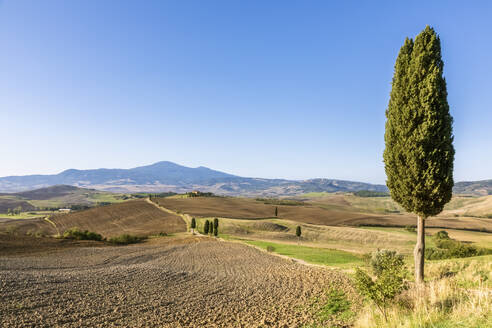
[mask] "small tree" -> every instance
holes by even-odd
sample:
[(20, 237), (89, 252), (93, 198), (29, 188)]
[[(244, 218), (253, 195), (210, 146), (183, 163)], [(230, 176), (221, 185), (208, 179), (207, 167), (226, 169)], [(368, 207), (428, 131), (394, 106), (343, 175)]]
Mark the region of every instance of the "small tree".
[(394, 251), (382, 250), (373, 254), (371, 261), (371, 266), (376, 279), (374, 280), (364, 271), (359, 268), (356, 269), (355, 280), (357, 288), (362, 295), (373, 301), (384, 317), (387, 321), (387, 307), (394, 298), (407, 288), (405, 280), (407, 273), (404, 264), (404, 260), (403, 256), (398, 254)]
[(209, 224), (209, 233), (212, 235), (214, 232), (214, 228), (213, 224)]
[(204, 224), (204, 234), (208, 234), (209, 230), (209, 222), (207, 219)]
[(298, 239), (299, 242), (301, 235), (302, 231), (301, 230), (301, 226), (297, 226), (296, 229), (296, 235)]
[(216, 227), (215, 229), (214, 227), (214, 232), (213, 232), (215, 237), (219, 236), (218, 235), (218, 227)]
[(275, 214), (274, 212), (276, 218), (278, 215), (278, 207), (275, 207)]
[(194, 217), (193, 217), (191, 221), (191, 225), (190, 226), (193, 234), (194, 234), (194, 230), (196, 227), (196, 221)]
[(219, 225), (219, 222), (217, 218), (214, 218), (213, 224), (214, 228), (214, 230), (218, 230), (217, 229)]

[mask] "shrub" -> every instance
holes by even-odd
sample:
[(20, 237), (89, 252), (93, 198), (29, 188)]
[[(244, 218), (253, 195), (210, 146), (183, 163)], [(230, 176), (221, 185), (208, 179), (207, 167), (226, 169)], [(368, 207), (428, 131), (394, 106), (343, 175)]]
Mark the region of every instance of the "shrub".
[(275, 251), (275, 247), (271, 245), (268, 245), (266, 248), (267, 252), (273, 252)]
[(145, 237), (141, 237), (128, 234), (123, 234), (118, 236), (110, 238), (109, 241), (111, 243), (119, 245), (125, 245), (130, 244), (137, 243), (141, 241), (146, 239)]
[(86, 240), (94, 240), (99, 241), (103, 240), (101, 235), (94, 232), (91, 232), (87, 230), (83, 231), (76, 227), (66, 230), (63, 234), (63, 238), (67, 239)]
[(436, 260), (454, 258), (463, 258), (468, 257), (485, 255), (492, 254), (492, 249), (484, 248), (477, 247), (472, 245), (467, 245), (455, 240), (449, 239), (441, 239), (436, 241), (437, 248), (430, 248), (426, 251), (425, 258), (428, 260)]
[(438, 231), (434, 236), (433, 235), (434, 239), (439, 240), (446, 239), (450, 239), (449, 235), (447, 231), (441, 230), (442, 231)]
[(403, 256), (398, 254), (394, 251), (382, 250), (373, 254), (371, 261), (371, 267), (376, 278), (374, 279), (365, 272), (359, 268), (356, 269), (355, 278), (356, 286), (360, 294), (373, 301), (387, 321), (387, 316), (386, 309), (392, 300), (408, 287), (405, 281), (407, 273), (404, 264)]
[(355, 314), (351, 311), (351, 302), (347, 298), (343, 291), (332, 288), (327, 293), (326, 297), (326, 301), (322, 305), (319, 310), (317, 314), (318, 318), (323, 322), (327, 321), (334, 317), (335, 318), (340, 319), (344, 321), (348, 319)]

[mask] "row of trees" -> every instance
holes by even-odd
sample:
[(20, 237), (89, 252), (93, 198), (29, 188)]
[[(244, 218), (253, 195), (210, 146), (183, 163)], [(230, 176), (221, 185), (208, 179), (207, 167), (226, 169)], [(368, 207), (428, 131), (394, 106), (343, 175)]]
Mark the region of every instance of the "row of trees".
[[(206, 220), (204, 224), (204, 234), (210, 234), (215, 236), (216, 238), (218, 235), (219, 220), (216, 218), (212, 221)], [(197, 226), (195, 218), (192, 218), (190, 226), (193, 234)]]
[(15, 207), (17, 208), (12, 209), (8, 208), (7, 211), (7, 215), (19, 215), (22, 211), (22, 207), (20, 206)]

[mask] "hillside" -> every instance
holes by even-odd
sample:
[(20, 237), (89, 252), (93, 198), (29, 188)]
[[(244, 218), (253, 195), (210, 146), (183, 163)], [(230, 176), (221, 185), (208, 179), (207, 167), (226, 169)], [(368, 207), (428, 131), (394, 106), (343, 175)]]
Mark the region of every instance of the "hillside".
[(13, 209), (19, 207), (24, 211), (32, 211), (41, 208), (69, 207), (73, 205), (81, 205), (92, 206), (102, 202), (107, 203), (120, 202), (129, 197), (124, 195), (90, 189), (80, 188), (74, 186), (62, 185), (56, 185), (48, 187), (22, 192), (5, 194), (0, 194), (0, 213), (7, 213), (7, 209)]
[(0, 230), (6, 230), (18, 235), (33, 234), (40, 234), (49, 236), (60, 234), (73, 227), (77, 227), (83, 230), (87, 230), (99, 233), (106, 237), (116, 236), (125, 233), (145, 236), (155, 234), (162, 232), (167, 233), (186, 231), (186, 224), (179, 216), (167, 213), (150, 204), (144, 200), (133, 200), (122, 203), (92, 208), (87, 210), (79, 211), (68, 214), (58, 214), (50, 217), (49, 221), (44, 219), (9, 220), (0, 222)]
[[(416, 224), (415, 216), (407, 213), (394, 210), (389, 207), (387, 211), (380, 209), (378, 204), (383, 204), (382, 196), (369, 199), (364, 197), (362, 202), (354, 196), (348, 195), (334, 195), (323, 199), (314, 201), (308, 201), (300, 205), (280, 205), (266, 204), (262, 201), (244, 198), (216, 197), (183, 198), (171, 197), (153, 199), (160, 205), (177, 212), (199, 217), (214, 217), (255, 220), (275, 218), (275, 208), (278, 208), (278, 218), (302, 223), (329, 226), (376, 226), (399, 227), (412, 226)], [(448, 228), (492, 232), (492, 220), (486, 218), (464, 217), (456, 217), (453, 212), (446, 215), (429, 218), (426, 223), (427, 228)]]
[(459, 182), (455, 183), (454, 190), (453, 188), (454, 193), (461, 194), (469, 194), (485, 196), (486, 195), (492, 195), (492, 180), (483, 180), (481, 181), (471, 181)]

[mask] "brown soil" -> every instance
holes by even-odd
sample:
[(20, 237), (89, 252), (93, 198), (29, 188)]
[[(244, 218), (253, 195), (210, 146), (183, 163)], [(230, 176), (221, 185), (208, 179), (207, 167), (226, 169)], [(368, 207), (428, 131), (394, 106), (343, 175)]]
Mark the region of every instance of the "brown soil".
[(51, 223), (44, 219), (35, 219), (13, 220), (0, 222), (0, 230), (6, 230), (12, 233), (19, 234), (32, 234), (55, 235), (73, 227), (77, 227), (83, 230), (88, 230), (101, 234), (105, 237), (111, 237), (125, 233), (144, 236), (161, 233), (159, 232), (170, 233), (181, 232), (186, 231), (186, 225), (182, 218), (176, 215), (162, 211), (155, 206), (143, 200), (136, 200), (122, 203), (99, 207), (67, 214), (59, 214), (50, 218)]
[[(275, 207), (278, 207), (278, 217), (299, 222), (320, 225), (343, 226), (377, 225), (386, 226), (401, 226), (416, 225), (416, 217), (408, 214), (368, 214), (355, 211), (324, 208), (315, 205), (297, 206), (278, 206), (266, 204), (251, 199), (220, 197), (200, 197), (196, 198), (160, 198), (156, 200), (160, 205), (173, 210), (199, 217), (216, 217), (253, 219), (260, 218), (270, 218), (274, 216)], [(440, 217), (429, 218), (426, 222), (427, 227), (443, 227), (455, 229), (468, 229), (477, 230), (484, 229), (492, 233), (492, 220), (476, 218), (448, 218)]]
[(297, 327), (313, 323), (317, 318), (309, 305), (315, 297), (324, 295), (326, 290), (331, 287), (345, 290), (349, 299), (358, 304), (354, 292), (345, 276), (336, 271), (305, 266), (271, 255), (241, 244), (217, 241), (207, 238), (192, 238), (180, 239), (164, 237), (142, 244), (120, 247), (82, 247), (59, 251), (55, 254), (38, 254), (34, 256), (0, 257), (0, 289), (2, 297), (0, 304), (0, 326), (11, 327), (101, 327), (114, 326), (137, 327)]

